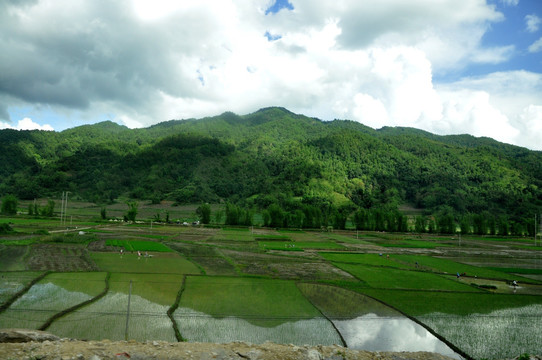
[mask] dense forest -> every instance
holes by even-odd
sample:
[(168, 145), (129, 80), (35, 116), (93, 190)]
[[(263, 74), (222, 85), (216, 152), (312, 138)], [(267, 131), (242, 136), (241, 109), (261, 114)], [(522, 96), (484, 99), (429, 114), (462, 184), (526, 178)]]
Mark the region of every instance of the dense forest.
[[(193, 203), (227, 203), (230, 222), (250, 222), (250, 212), (261, 212), (267, 226), (314, 227), (327, 226), (344, 227), (348, 218), (360, 229), (399, 231), (409, 230), (451, 232), (457, 231), (499, 234), (530, 234), (534, 232), (534, 215), (542, 211), (542, 153), (484, 138), (465, 135), (441, 136), (410, 128), (384, 128), (375, 130), (356, 122), (344, 120), (324, 121), (295, 114), (283, 108), (267, 108), (245, 116), (228, 113), (203, 119), (173, 120), (142, 129), (131, 129), (109, 122), (87, 125), (59, 132), (0, 130), (0, 196), (12, 195), (19, 199), (60, 198), (62, 191), (70, 191), (73, 197), (98, 203), (112, 203), (120, 197), (158, 202), (169, 199), (178, 204)], [(417, 209), (415, 217), (405, 217), (404, 208)]]

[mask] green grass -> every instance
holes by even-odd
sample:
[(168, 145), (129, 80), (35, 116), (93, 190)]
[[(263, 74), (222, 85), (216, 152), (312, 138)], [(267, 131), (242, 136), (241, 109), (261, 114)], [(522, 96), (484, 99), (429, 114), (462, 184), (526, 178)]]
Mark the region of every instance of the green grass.
[(437, 275), (425, 272), (404, 270), (371, 266), (339, 263), (335, 263), (336, 266), (350, 273), (366, 283), (371, 287), (375, 288), (396, 289), (440, 290), (443, 291), (478, 291), (475, 288), (460, 282)]
[(180, 307), (189, 308), (219, 318), (227, 316), (232, 316), (245, 319), (252, 323), (259, 324), (263, 326), (275, 326), (286, 321), (307, 318), (320, 317), (320, 314), (300, 292), (293, 281), (281, 280), (271, 280), (256, 278), (217, 277), (192, 276), (187, 278), (186, 287), (181, 298)]
[(157, 273), (172, 274), (199, 274), (200, 271), (196, 265), (177, 254), (173, 253), (156, 253), (151, 257), (139, 257), (135, 254), (127, 253), (121, 256), (117, 253), (102, 253), (94, 252), (89, 254), (101, 271), (124, 273), (146, 273), (153, 274)]
[(152, 241), (134, 240), (121, 240), (111, 239), (106, 241), (106, 246), (123, 247), (127, 251), (140, 251), (163, 252), (171, 252), (172, 250), (163, 244), (159, 242)]

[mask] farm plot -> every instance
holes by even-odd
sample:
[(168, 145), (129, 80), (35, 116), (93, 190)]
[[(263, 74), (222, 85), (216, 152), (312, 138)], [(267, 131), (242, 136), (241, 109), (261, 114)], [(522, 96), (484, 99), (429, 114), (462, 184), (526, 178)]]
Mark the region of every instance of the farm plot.
[[(106, 274), (100, 273), (91, 273), (87, 274), (75, 273), (67, 273), (63, 274), (57, 274), (51, 278), (47, 277), (31, 287), (25, 294), (16, 301), (4, 312), (0, 314), (0, 328), (16, 327), (20, 328), (37, 329), (56, 313), (66, 309), (90, 299), (103, 289), (104, 285), (103, 280)], [(97, 288), (99, 290), (94, 294), (90, 294), (80, 291), (69, 291), (62, 286), (68, 286), (72, 288), (78, 283), (78, 288), (86, 288), (87, 293)], [(80, 286), (83, 279), (90, 286), (86, 287)]]
[(397, 311), (375, 300), (361, 294), (331, 286), (301, 283), (298, 287), (306, 297), (328, 317), (332, 320), (338, 330), (350, 348), (374, 351), (430, 351), (457, 358), (457, 354), (444, 343), (439, 340), (420, 325), (402, 315)]
[(200, 272), (196, 265), (175, 253), (151, 253), (152, 256), (138, 256), (138, 254), (126, 253), (122, 255), (115, 253), (106, 253), (92, 252), (90, 255), (95, 262), (98, 268), (103, 271), (118, 273), (143, 273), (184, 274), (199, 274)]
[(243, 252), (221, 249), (222, 253), (233, 260), (240, 272), (251, 275), (261, 275), (283, 279), (330, 280), (353, 280), (351, 275), (325, 262), (307, 259), (273, 255)]
[(25, 270), (25, 266), (22, 260), (24, 256), (29, 250), (29, 246), (5, 246), (0, 243), (0, 271), (21, 271)]
[(182, 295), (179, 307), (174, 314), (175, 319), (183, 336), (191, 341), (227, 342), (237, 340), (255, 342), (273, 341), (285, 343), (306, 344), (340, 344), (341, 340), (331, 324), (307, 301), (296, 287), (294, 282), (281, 280), (268, 280), (249, 278), (207, 277), (188, 277), (185, 290)]
[(118, 249), (122, 248), (126, 251), (139, 251), (162, 252), (171, 252), (172, 250), (163, 244), (159, 242), (153, 241), (129, 240), (119, 240), (111, 239), (106, 241), (106, 246), (114, 247)]
[(404, 263), (413, 265), (417, 262), (420, 267), (432, 271), (451, 274), (464, 274), (471, 277), (480, 277), (494, 279), (517, 280), (518, 277), (507, 273), (482, 267), (470, 265), (446, 259), (427, 256), (405, 255), (394, 255), (395, 258)]
[(26, 286), (33, 280), (38, 277), (42, 273), (36, 272), (9, 272), (5, 273), (0, 273), (0, 305), (4, 304), (7, 301), (18, 292), (22, 290)]
[(461, 316), (439, 313), (432, 313), (419, 317), (419, 319), (445, 338), (458, 346), (465, 352), (474, 358), (496, 359), (511, 358), (523, 353), (539, 354), (542, 347), (542, 338), (539, 333), (542, 328), (542, 304), (534, 304), (526, 307), (502, 309), (486, 314), (473, 313), (466, 316)]
[(207, 275), (235, 275), (236, 273), (235, 268), (220, 252), (216, 247), (212, 246), (196, 244), (175, 242), (177, 243), (169, 242), (168, 241), (167, 246), (178, 252), (188, 259), (200, 265), (204, 270)]
[(271, 250), (294, 251), (302, 251), (306, 249), (316, 249), (320, 250), (331, 249), (344, 249), (344, 246), (338, 244), (334, 242), (329, 242), (305, 241), (301, 242), (297, 241), (296, 242), (288, 241), (259, 241), (258, 243), (261, 250)]
[(393, 254), (391, 257), (377, 254), (349, 253), (319, 252), (320, 256), (329, 261), (335, 262), (355, 264), (362, 264), (376, 266), (390, 267), (406, 269), (414, 269), (415, 265), (413, 264), (411, 265), (396, 261), (397, 257)]
[(248, 229), (227, 228), (223, 228), (216, 234), (212, 237), (211, 241), (232, 241), (239, 242), (237, 241), (249, 242), (254, 240), (253, 234)]
[(452, 291), (462, 291), (471, 292), (480, 291), (473, 287), (458, 281), (434, 274), (425, 272), (404, 270), (371, 266), (339, 263), (334, 263), (340, 268), (348, 272), (366, 283), (371, 287), (375, 288), (396, 289), (410, 289), (429, 290)]
[[(66, 336), (84, 339), (99, 339), (124, 340), (126, 330), (126, 319), (128, 311), (128, 301), (130, 297), (130, 309), (127, 338), (139, 341), (155, 340), (176, 341), (171, 321), (167, 316), (167, 311), (174, 302), (182, 282), (182, 276), (178, 275), (134, 274), (111, 274), (110, 289), (106, 296), (84, 308), (78, 310), (56, 321), (48, 330), (59, 336)], [(131, 297), (130, 295), (130, 279), (132, 283)]]
[(93, 262), (90, 258), (87, 251), (83, 246), (66, 244), (36, 244), (31, 247), (30, 255), (27, 261), (27, 266), (29, 270), (37, 271), (42, 270), (48, 270), (60, 272), (77, 271), (94, 271), (98, 270)]

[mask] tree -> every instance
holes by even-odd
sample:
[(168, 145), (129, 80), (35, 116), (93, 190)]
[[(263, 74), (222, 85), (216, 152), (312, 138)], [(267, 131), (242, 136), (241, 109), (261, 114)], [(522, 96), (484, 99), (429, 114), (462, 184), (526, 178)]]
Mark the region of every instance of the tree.
[(426, 225), (427, 219), (423, 216), (418, 215), (415, 219), (415, 231), (418, 233), (422, 233), (426, 232)]
[(201, 204), (196, 210), (196, 214), (198, 215), (200, 222), (204, 224), (208, 224), (210, 223), (211, 213), (211, 208), (209, 204)]
[(107, 219), (106, 208), (104, 207), (102, 207), (100, 212), (101, 218), (102, 220), (106, 220)]
[(54, 211), (55, 203), (53, 200), (48, 200), (47, 204), (44, 208), (40, 209), (41, 215), (44, 216), (51, 217), (54, 215)]
[(7, 195), (2, 199), (1, 212), (2, 214), (11, 215), (15, 215), (17, 212), (17, 208), (18, 202), (17, 198), (13, 195)]
[(129, 209), (128, 210), (124, 217), (126, 221), (130, 221), (135, 222), (138, 211), (138, 209), (139, 203), (134, 201), (130, 201), (126, 203)]
[(221, 223), (224, 216), (224, 211), (223, 209), (219, 209), (217, 210), (216, 210), (214, 215), (215, 221), (217, 224)]

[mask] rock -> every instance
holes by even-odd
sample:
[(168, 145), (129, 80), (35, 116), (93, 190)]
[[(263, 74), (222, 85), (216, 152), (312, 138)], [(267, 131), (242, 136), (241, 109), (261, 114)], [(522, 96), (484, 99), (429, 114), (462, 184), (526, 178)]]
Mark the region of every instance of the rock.
[(52, 341), (58, 341), (59, 337), (46, 332), (37, 330), (15, 329), (0, 329), (0, 343), (21, 343), (33, 341), (37, 342)]

